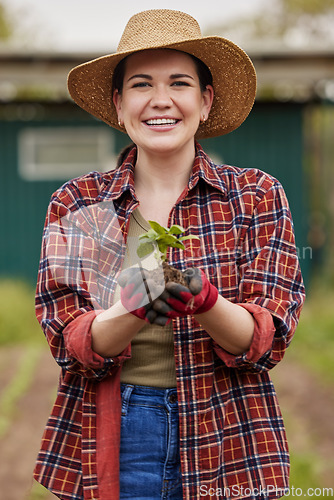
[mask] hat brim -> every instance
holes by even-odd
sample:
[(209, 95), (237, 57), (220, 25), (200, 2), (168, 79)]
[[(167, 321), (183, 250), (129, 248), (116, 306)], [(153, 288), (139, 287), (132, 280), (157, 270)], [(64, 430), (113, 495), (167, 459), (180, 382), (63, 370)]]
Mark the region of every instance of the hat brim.
[[(253, 106), (256, 93), (256, 74), (255, 69), (248, 55), (239, 47), (229, 40), (216, 36), (188, 40), (167, 45), (149, 46), (138, 50), (165, 48), (179, 50), (194, 55), (205, 63), (212, 73), (214, 91), (215, 95), (209, 117), (205, 123), (200, 124), (196, 137), (201, 138), (214, 137), (226, 134), (238, 128), (247, 117)], [(82, 64), (72, 69), (68, 76), (68, 89), (72, 98), (80, 107), (109, 125), (123, 132), (125, 131), (118, 124), (118, 118), (112, 99), (112, 77), (117, 64), (125, 57), (138, 51), (131, 50), (104, 56)]]

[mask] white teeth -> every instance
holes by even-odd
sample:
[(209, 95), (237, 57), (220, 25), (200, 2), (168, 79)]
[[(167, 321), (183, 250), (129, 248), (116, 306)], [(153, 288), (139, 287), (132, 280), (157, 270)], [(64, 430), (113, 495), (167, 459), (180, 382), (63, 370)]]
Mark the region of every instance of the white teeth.
[(159, 119), (154, 119), (148, 120), (145, 122), (149, 125), (172, 125), (176, 123), (177, 121), (176, 119), (172, 119), (163, 118)]

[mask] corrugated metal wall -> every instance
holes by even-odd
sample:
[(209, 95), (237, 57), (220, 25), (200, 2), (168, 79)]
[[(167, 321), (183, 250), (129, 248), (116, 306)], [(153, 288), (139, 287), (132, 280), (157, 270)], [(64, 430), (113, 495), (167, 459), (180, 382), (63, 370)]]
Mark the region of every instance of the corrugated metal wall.
[[(31, 108), (30, 113), (20, 111), (18, 106), (2, 107), (0, 111), (0, 161), (1, 183), (0, 211), (1, 216), (0, 275), (24, 278), (35, 283), (39, 259), (42, 229), (49, 200), (52, 193), (67, 179), (57, 180), (30, 181), (22, 179), (18, 171), (18, 136), (24, 129), (34, 127), (92, 126), (107, 128), (116, 153), (129, 142), (127, 137), (98, 122), (82, 111), (71, 106), (52, 106), (39, 104), (35, 111)], [(303, 106), (287, 104), (282, 105), (257, 103), (249, 118), (238, 130), (224, 137), (202, 141), (204, 148), (216, 158), (226, 163), (242, 167), (257, 167), (273, 175), (281, 181), (288, 195), (295, 222), (298, 247), (302, 248), (307, 245), (305, 234), (306, 221), (305, 197), (302, 166), (303, 146)], [(305, 260), (302, 264), (306, 275), (309, 263)]]

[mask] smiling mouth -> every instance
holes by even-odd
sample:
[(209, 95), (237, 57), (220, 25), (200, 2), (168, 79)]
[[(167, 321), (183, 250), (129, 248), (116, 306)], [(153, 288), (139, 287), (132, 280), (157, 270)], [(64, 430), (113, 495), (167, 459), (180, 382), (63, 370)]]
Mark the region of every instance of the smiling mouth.
[(145, 123), (148, 125), (152, 126), (152, 125), (156, 126), (167, 125), (174, 125), (179, 121), (175, 119), (165, 118), (161, 118), (159, 119), (151, 119), (146, 121)]

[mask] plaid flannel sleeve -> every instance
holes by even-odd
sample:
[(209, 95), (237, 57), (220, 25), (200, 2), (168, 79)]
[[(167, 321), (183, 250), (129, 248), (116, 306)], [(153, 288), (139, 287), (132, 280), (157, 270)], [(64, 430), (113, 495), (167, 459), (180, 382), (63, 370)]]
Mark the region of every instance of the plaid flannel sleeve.
[(280, 183), (276, 181), (272, 187), (261, 197), (255, 207), (251, 222), (245, 234), (239, 260), (240, 282), (238, 303), (253, 315), (255, 322), (255, 329), (252, 343), (248, 351), (239, 356), (230, 355), (216, 344), (215, 349), (220, 358), (229, 366), (259, 372), (271, 369), (283, 358), (286, 349), (291, 341), (297, 326), (300, 313), (305, 297), (303, 282), (297, 252), (292, 219), (285, 193)]
[(66, 203), (54, 194), (49, 206), (43, 234), (41, 254), (36, 293), (36, 315), (48, 342), (52, 353), (57, 363), (65, 370), (90, 378), (100, 379), (111, 373), (127, 356), (126, 352), (115, 358), (103, 358), (92, 351), (90, 327), (95, 317), (102, 309), (99, 303), (98, 282), (98, 263), (100, 250), (97, 238), (93, 236), (97, 225), (90, 220), (90, 212), (69, 211), (69, 201), (63, 191), (62, 195)]

